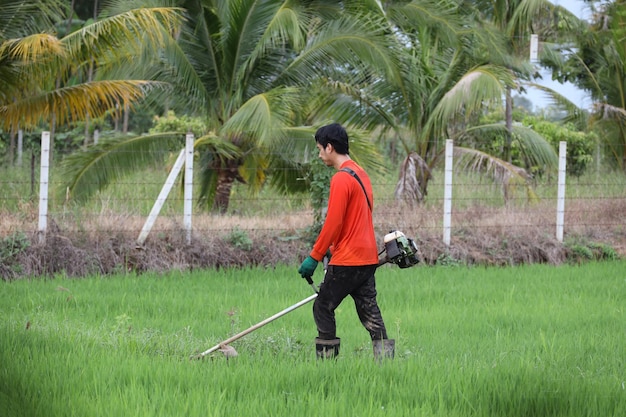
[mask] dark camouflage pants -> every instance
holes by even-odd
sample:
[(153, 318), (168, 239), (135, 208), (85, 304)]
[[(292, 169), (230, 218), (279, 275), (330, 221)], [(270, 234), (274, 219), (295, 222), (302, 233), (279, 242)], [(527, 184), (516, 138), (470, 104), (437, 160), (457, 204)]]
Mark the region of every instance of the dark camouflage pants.
[(375, 283), (375, 277), (376, 265), (366, 266), (328, 266), (324, 281), (320, 284), (319, 294), (313, 305), (313, 314), (320, 339), (336, 339), (336, 333), (335, 310), (345, 298), (349, 295), (353, 298), (358, 316), (361, 322), (370, 334), (372, 340), (381, 339), (387, 339), (387, 333), (376, 298), (377, 294)]

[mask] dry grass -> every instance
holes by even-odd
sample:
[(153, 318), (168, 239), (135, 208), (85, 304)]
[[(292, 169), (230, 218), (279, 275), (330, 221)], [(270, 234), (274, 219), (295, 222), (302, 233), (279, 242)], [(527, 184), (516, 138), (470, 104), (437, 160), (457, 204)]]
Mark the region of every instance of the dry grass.
[[(305, 231), (314, 222), (311, 211), (281, 213), (271, 216), (221, 216), (205, 214), (194, 215), (192, 245), (186, 244), (182, 217), (159, 217), (147, 241), (140, 246), (136, 242), (146, 218), (103, 209), (97, 216), (71, 212), (51, 214), (45, 243), (38, 243), (36, 205), (24, 203), (18, 213), (0, 212), (0, 237), (4, 253), (0, 267), (0, 276), (6, 279), (28, 276), (63, 274), (74, 276), (130, 271), (135, 272), (201, 268), (242, 267), (253, 265), (295, 264), (309, 253), (311, 242)], [(465, 209), (453, 211), (451, 246), (443, 244), (442, 207), (432, 206), (409, 207), (400, 203), (391, 203), (375, 208), (375, 223), (379, 241), (389, 230), (400, 230), (417, 241), (423, 263), (433, 264), (449, 262), (488, 265), (511, 265), (536, 262), (555, 264), (567, 262), (572, 256), (571, 246), (556, 241), (556, 214), (553, 201), (535, 204), (495, 208), (473, 205)], [(626, 208), (626, 199), (610, 199), (594, 200), (576, 199), (567, 202), (565, 218), (565, 242), (601, 244), (613, 248), (618, 255), (626, 257), (626, 226), (623, 219)], [(22, 235), (21, 247), (5, 250), (18, 235)]]

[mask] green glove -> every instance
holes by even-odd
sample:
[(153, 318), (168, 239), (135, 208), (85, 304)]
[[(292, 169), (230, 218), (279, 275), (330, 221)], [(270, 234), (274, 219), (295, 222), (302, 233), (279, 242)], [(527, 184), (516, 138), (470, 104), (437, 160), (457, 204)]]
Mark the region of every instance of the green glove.
[(302, 263), (298, 270), (298, 272), (302, 277), (303, 278), (311, 278), (317, 266), (318, 263), (319, 262), (310, 256), (308, 256)]

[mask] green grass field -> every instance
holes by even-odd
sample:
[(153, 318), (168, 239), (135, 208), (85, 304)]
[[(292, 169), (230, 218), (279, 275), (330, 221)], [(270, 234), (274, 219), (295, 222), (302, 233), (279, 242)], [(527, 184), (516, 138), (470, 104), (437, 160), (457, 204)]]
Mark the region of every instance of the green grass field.
[(367, 333), (359, 324), (351, 299), (337, 309), (338, 334), (343, 340), (338, 361), (316, 362), (314, 352), (315, 328), (309, 303), (233, 343), (240, 356), (227, 360), (220, 354), (190, 361), (190, 355), (200, 352), (311, 295), (311, 290), (297, 274), (295, 266), (260, 269), (201, 271), (155, 275), (20, 280), (0, 283), (0, 416), (22, 417), (91, 416), (459, 416), (626, 416), (626, 273), (626, 261), (567, 266), (533, 265), (515, 268), (383, 267), (378, 272), (379, 301), (391, 337), (397, 340), (396, 360), (377, 364), (373, 359)]

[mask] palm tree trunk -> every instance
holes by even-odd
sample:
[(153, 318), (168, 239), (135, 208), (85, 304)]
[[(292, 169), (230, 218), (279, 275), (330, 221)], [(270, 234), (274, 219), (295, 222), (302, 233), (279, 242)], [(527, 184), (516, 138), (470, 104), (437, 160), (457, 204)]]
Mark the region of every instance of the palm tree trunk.
[(230, 201), (231, 191), (235, 180), (242, 182), (245, 182), (239, 173), (239, 167), (242, 161), (235, 159), (229, 160), (217, 168), (217, 181), (214, 201), (213, 202), (213, 209), (221, 214), (225, 214), (228, 209)]
[(510, 163), (512, 162), (511, 148), (512, 136), (512, 109), (513, 105), (510, 86), (506, 88), (505, 110), (505, 115), (506, 137), (506, 144), (503, 157), (504, 160)]
[(122, 131), (124, 134), (128, 133), (129, 117), (130, 112), (130, 108), (128, 104), (126, 102), (123, 107), (123, 120)]
[(215, 197), (213, 204), (213, 209), (221, 214), (225, 214), (229, 206), (231, 190), (236, 177), (232, 174), (232, 170), (229, 168), (225, 168), (218, 171), (218, 176)]

